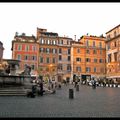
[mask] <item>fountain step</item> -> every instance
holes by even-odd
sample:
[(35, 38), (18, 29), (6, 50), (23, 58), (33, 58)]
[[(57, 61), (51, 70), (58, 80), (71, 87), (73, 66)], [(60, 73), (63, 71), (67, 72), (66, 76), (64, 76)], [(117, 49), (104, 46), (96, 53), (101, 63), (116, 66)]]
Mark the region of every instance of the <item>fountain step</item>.
[(11, 95), (16, 96), (25, 96), (26, 95), (26, 91), (24, 89), (16, 88), (18, 89), (13, 88), (15, 89), (9, 88), (2, 88), (4, 89), (0, 89), (0, 96), (13, 96)]

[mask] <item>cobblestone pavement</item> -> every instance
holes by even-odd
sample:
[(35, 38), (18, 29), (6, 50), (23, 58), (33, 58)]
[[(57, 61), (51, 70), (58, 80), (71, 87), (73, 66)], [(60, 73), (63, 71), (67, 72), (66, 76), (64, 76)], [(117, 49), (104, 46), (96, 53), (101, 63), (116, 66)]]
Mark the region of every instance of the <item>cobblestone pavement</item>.
[[(0, 117), (26, 117), (49, 117), (47, 118), (54, 117), (80, 117), (120, 117), (120, 88), (116, 88), (104, 87), (106, 88), (100, 87), (95, 88), (97, 89), (92, 89), (92, 87), (91, 86), (81, 85), (79, 91), (75, 91), (77, 90), (71, 85), (66, 85), (68, 86), (63, 85), (61, 89), (57, 89), (56, 92), (56, 94), (47, 94), (43, 96), (37, 96), (34, 98), (30, 98), (19, 96), (20, 97), (14, 96), (8, 96), (0, 97)], [(72, 88), (74, 89), (74, 99), (69, 99), (69, 89)]]

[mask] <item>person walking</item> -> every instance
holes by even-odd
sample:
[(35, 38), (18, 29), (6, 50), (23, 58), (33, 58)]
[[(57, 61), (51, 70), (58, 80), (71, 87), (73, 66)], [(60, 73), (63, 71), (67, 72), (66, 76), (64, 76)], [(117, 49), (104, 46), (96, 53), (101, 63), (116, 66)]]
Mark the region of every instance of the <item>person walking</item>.
[(40, 80), (39, 84), (40, 90), (40, 95), (43, 96), (43, 91), (44, 93), (43, 88), (43, 80)]

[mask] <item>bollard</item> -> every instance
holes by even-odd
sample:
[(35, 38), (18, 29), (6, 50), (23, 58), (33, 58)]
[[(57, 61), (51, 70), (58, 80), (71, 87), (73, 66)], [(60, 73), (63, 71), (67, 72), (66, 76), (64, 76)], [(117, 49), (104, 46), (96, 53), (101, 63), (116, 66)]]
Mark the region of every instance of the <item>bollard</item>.
[(79, 85), (77, 83), (76, 87), (76, 91), (79, 91)]
[(69, 98), (72, 99), (74, 98), (74, 93), (73, 89), (69, 89)]
[(118, 87), (118, 84), (116, 84), (116, 87)]

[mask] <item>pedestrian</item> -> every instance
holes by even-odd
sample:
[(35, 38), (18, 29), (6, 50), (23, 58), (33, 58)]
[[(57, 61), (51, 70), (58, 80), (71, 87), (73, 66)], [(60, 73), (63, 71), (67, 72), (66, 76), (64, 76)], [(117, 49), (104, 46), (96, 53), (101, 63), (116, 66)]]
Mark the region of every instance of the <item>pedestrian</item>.
[(32, 91), (31, 96), (33, 99), (35, 96), (36, 91), (36, 87), (33, 83), (32, 87)]
[(75, 89), (78, 83), (77, 78), (75, 81), (75, 87), (74, 85)]
[(93, 85), (92, 85), (95, 90), (96, 87), (96, 80), (93, 80)]
[(43, 96), (43, 91), (44, 93), (43, 88), (43, 80), (40, 80), (39, 84), (40, 90), (40, 95)]
[(48, 80), (48, 88), (50, 91), (52, 84), (52, 82), (50, 78)]

